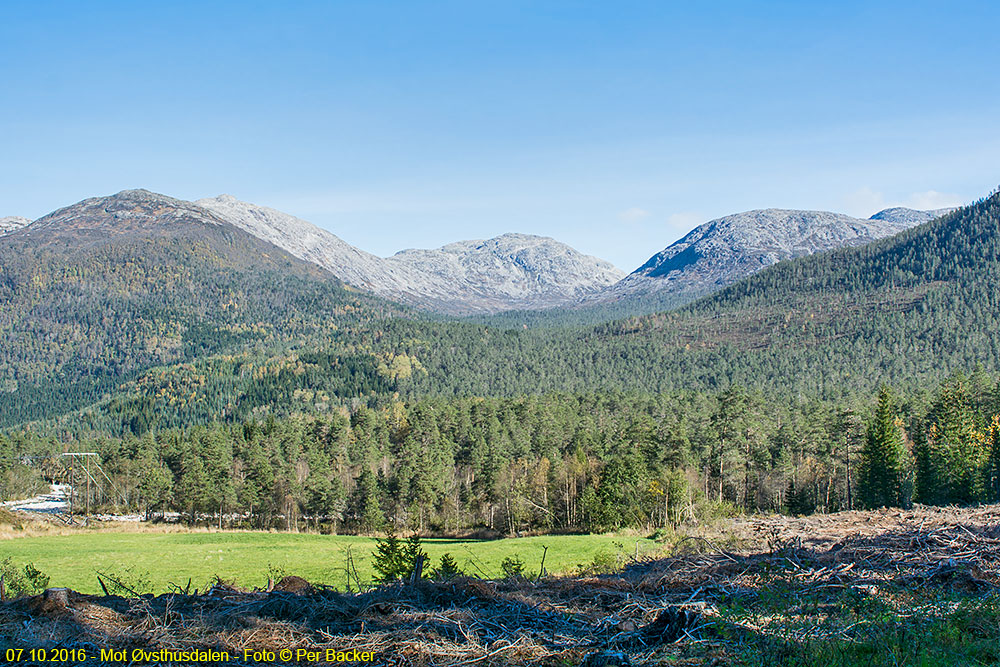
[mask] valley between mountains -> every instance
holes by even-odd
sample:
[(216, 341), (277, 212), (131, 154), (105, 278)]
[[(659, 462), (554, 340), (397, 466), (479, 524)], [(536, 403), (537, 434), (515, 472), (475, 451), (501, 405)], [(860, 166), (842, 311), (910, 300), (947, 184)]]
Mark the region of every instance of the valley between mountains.
[(0, 2), (0, 665), (292, 667), (987, 667), (1000, 665), (1000, 186), (999, 2), (95, 2)]

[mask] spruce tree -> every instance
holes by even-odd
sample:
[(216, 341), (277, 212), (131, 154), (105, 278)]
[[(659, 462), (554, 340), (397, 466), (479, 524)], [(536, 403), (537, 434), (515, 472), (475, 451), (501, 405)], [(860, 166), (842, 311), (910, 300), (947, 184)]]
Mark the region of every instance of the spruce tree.
[(382, 511), (379, 499), (379, 491), (376, 476), (365, 467), (358, 478), (356, 487), (349, 500), (347, 513), (350, 516), (356, 530), (362, 533), (371, 533), (382, 529), (385, 523), (385, 517)]
[(918, 452), (920, 463), (918, 470), (921, 477), (919, 481), (920, 501), (931, 504), (968, 503), (978, 501), (983, 495), (981, 470), (985, 462), (983, 434), (976, 426), (976, 418), (973, 411), (967, 383), (963, 377), (957, 376), (943, 383), (929, 417), (929, 421)]
[(994, 415), (990, 424), (986, 444), (986, 460), (983, 472), (983, 484), (985, 499), (989, 502), (1000, 502), (1000, 415)]
[(174, 496), (177, 509), (187, 514), (189, 523), (193, 525), (197, 521), (197, 513), (212, 509), (211, 500), (206, 490), (208, 486), (208, 479), (203, 462), (193, 443), (186, 443), (186, 448), (180, 453), (180, 472), (178, 480), (175, 486)]
[(463, 574), (462, 570), (455, 559), (448, 553), (441, 555), (440, 566), (433, 573), (435, 579), (442, 580), (447, 580), (452, 579)]
[(859, 481), (859, 498), (864, 506), (871, 508), (887, 506), (906, 507), (910, 502), (910, 492), (907, 487), (908, 457), (904, 442), (901, 422), (897, 416), (895, 406), (889, 389), (884, 384), (879, 391), (876, 413), (867, 430), (866, 442), (862, 451)]
[(389, 583), (403, 576), (407, 571), (407, 565), (404, 553), (404, 544), (397, 536), (391, 527), (384, 539), (377, 541), (376, 550), (373, 554), (373, 568), (376, 573), (375, 579), (379, 583)]

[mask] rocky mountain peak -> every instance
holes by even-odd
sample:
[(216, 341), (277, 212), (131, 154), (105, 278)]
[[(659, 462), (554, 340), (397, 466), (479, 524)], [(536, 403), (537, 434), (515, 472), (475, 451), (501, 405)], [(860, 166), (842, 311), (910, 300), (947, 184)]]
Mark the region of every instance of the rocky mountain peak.
[(5, 217), (0, 217), (0, 236), (13, 232), (26, 226), (32, 222), (27, 218), (16, 216), (9, 216)]
[(491, 239), (460, 241), (435, 249), (407, 249), (387, 258), (381, 258), (358, 249), (329, 232), (298, 218), (274, 209), (247, 203), (226, 195), (195, 202), (230, 223), (326, 269), (348, 284), (412, 305), (453, 314), (487, 313), (522, 308), (547, 308), (572, 302), (583, 296), (597, 292), (617, 282), (624, 274), (608, 262), (584, 255), (551, 238), (510, 232)]
[(704, 223), (654, 256), (602, 296), (601, 300), (616, 299), (628, 295), (656, 295), (661, 298), (670, 296), (674, 304), (688, 301), (721, 288), (779, 261), (842, 247), (860, 245), (898, 233), (908, 228), (937, 217), (948, 210), (922, 211), (901, 208), (887, 209), (866, 220), (831, 212), (768, 208), (737, 213)]
[(921, 224), (956, 210), (955, 208), (943, 208), (931, 210), (919, 210), (902, 207), (892, 207), (880, 211), (869, 218), (871, 220), (881, 220), (895, 223), (899, 223), (912, 225)]
[(436, 298), (445, 299), (450, 286), (460, 286), (478, 296), (482, 313), (517, 308), (544, 308), (567, 304), (613, 285), (625, 274), (607, 261), (580, 253), (567, 245), (547, 237), (515, 233), (509, 233), (489, 239), (456, 242), (436, 249), (413, 249), (402, 251), (385, 260), (392, 266), (415, 274), (423, 289)]
[(226, 223), (206, 210), (189, 202), (143, 189), (123, 190), (111, 196), (90, 198), (56, 211), (37, 220), (31, 227), (31, 233), (36, 236), (43, 234), (50, 236), (59, 233), (98, 233), (106, 235), (128, 234), (143, 230), (162, 228), (174, 225), (196, 223), (216, 225), (225, 225)]

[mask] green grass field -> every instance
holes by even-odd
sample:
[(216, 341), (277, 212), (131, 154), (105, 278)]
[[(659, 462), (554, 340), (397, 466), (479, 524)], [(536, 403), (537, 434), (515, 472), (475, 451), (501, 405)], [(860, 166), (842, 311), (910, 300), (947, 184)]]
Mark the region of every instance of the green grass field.
[[(50, 577), (50, 586), (68, 587), (88, 594), (101, 592), (95, 573), (103, 571), (132, 580), (144, 579), (143, 592), (166, 592), (172, 583), (185, 587), (190, 577), (193, 586), (202, 589), (217, 576), (249, 588), (266, 584), (269, 570), (298, 575), (312, 582), (345, 588), (347, 549), (351, 550), (355, 566), (363, 582), (371, 581), (375, 540), (362, 537), (256, 532), (130, 533), (83, 531), (75, 534), (0, 540), (0, 560), (10, 556), (14, 563), (32, 563)], [(436, 568), (443, 553), (450, 553), (467, 573), (485, 577), (501, 577), (500, 564), (505, 557), (517, 555), (524, 561), (526, 573), (537, 575), (544, 547), (548, 548), (544, 567), (551, 573), (564, 573), (590, 565), (597, 558), (600, 563), (623, 562), (635, 554), (637, 541), (640, 554), (648, 554), (660, 547), (655, 542), (640, 538), (608, 535), (586, 536), (571, 535), (516, 538), (488, 541), (441, 539), (427, 539), (423, 544)]]

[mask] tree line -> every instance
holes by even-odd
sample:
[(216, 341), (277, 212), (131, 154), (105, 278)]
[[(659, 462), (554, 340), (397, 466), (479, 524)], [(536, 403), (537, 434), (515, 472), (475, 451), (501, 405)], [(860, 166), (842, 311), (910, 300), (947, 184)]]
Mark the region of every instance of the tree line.
[(928, 391), (894, 397), (888, 388), (864, 402), (781, 399), (736, 386), (717, 392), (558, 394), (512, 398), (425, 399), (327, 414), (264, 418), (64, 442), (23, 431), (0, 436), (0, 472), (5, 480), (23, 467), (25, 452), (76, 450), (96, 451), (116, 490), (103, 501), (121, 511), (140, 511), (151, 519), (177, 512), (185, 521), (257, 528), (312, 529), (373, 534), (388, 529), (435, 535), (480, 530), (506, 534), (534, 531), (604, 531), (628, 527), (653, 530), (715, 514), (760, 511), (808, 513), (887, 505), (969, 503), (1000, 500), (1000, 384), (980, 370), (968, 375), (953, 375)]

